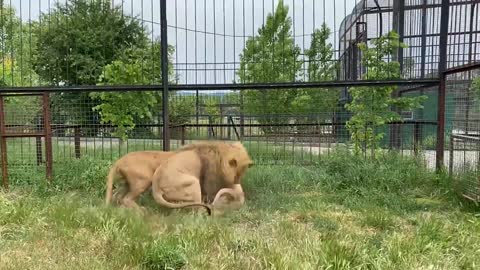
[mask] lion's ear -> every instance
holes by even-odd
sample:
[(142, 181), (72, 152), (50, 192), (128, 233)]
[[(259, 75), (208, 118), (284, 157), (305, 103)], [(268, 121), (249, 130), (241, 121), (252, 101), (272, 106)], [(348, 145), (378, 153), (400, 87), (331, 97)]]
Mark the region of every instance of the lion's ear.
[(237, 160), (233, 158), (234, 159), (230, 159), (229, 162), (228, 162), (231, 167), (236, 167), (237, 165)]

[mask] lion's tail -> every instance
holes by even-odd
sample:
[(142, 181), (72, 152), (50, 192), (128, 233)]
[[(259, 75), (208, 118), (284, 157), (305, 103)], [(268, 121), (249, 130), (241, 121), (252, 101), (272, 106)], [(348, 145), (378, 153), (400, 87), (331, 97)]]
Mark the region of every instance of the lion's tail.
[(182, 204), (178, 203), (173, 203), (166, 201), (162, 194), (158, 192), (152, 192), (154, 198), (157, 203), (163, 206), (174, 209), (189, 207), (193, 207), (197, 206), (200, 207), (204, 207), (207, 211), (208, 215), (211, 215), (212, 211), (211, 207), (209, 205), (201, 203), (188, 203)]
[(106, 203), (107, 205), (110, 204), (112, 198), (113, 188), (114, 179), (116, 175), (117, 171), (117, 167), (116, 164), (114, 164), (109, 171), (107, 178), (106, 197)]

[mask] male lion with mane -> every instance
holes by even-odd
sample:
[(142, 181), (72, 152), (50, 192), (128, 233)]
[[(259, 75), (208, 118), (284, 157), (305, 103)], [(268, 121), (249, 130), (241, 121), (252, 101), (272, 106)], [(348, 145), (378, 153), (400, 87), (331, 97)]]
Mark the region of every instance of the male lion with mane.
[(229, 196), (241, 204), (244, 202), (244, 195), (241, 185), (241, 180), (246, 172), (253, 164), (244, 146), (239, 142), (232, 143), (216, 142), (202, 142), (185, 146), (179, 149), (156, 169), (152, 178), (152, 193), (156, 202), (165, 207), (172, 208), (181, 208), (193, 206), (202, 206), (208, 209), (210, 203), (214, 206), (218, 205), (223, 195)]

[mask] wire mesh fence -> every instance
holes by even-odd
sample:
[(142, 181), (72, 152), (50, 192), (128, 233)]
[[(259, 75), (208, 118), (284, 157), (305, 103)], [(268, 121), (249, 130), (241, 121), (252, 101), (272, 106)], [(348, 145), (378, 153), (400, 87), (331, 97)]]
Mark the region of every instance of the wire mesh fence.
[(448, 159), (447, 157), (449, 171), (451, 175), (456, 175), (459, 180), (459, 187), (465, 196), (476, 201), (480, 201), (480, 98), (480, 65), (470, 67), (460, 68), (450, 71), (446, 76), (447, 104), (446, 118), (447, 134), (446, 138), (449, 148)]
[[(438, 157), (437, 138), (439, 73), (445, 68), (480, 61), (479, 1), (457, 0), (358, 1), (274, 0), (190, 0), (168, 1), (165, 9), (160, 8), (163, 1), (135, 0), (0, 0), (0, 92), (3, 98), (0, 131), (2, 147), (2, 174), (7, 164), (13, 176), (20, 178), (28, 167), (48, 172), (55, 165), (57, 174), (68, 172), (69, 164), (86, 159), (111, 161), (131, 151), (161, 149), (166, 136), (172, 149), (197, 140), (242, 140), (258, 164), (314, 164), (339, 147), (355, 150), (355, 143), (348, 125), (353, 113), (344, 107), (352, 102), (352, 93), (362, 87), (372, 93), (385, 91), (401, 97), (427, 96), (422, 108), (402, 111), (392, 107), (370, 110), (385, 123), (365, 123), (365, 131), (357, 127), (358, 134), (381, 136), (374, 146), (381, 150), (421, 156), (432, 169)], [(382, 109), (386, 115), (395, 110), (401, 117), (396, 120), (383, 119)], [(356, 138), (363, 153), (369, 148), (367, 139)], [(170, 89), (165, 109), (161, 89)], [(164, 128), (164, 115), (169, 117), (168, 128)], [(161, 38), (162, 23), (168, 35)], [(476, 128), (468, 121), (467, 130)], [(447, 42), (440, 42), (443, 33)], [(449, 16), (442, 16), (447, 8)], [(169, 80), (162, 83), (162, 75)], [(446, 123), (447, 136), (450, 125)], [(168, 61), (160, 61), (166, 55)]]

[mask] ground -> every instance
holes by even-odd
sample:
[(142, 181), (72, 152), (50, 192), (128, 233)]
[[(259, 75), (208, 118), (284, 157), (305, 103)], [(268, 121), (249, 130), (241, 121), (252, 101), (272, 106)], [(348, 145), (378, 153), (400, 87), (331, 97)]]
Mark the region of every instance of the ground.
[[(345, 153), (334, 153), (315, 166), (255, 166), (245, 177), (246, 206), (238, 211), (214, 218), (185, 211), (170, 211), (159, 209), (147, 193), (140, 202), (149, 210), (144, 218), (129, 210), (103, 205), (106, 163), (91, 164), (92, 160), (82, 159), (64, 170), (58, 168), (56, 182), (52, 186), (15, 179), (10, 193), (0, 193), (0, 269), (478, 269), (480, 265), (480, 217), (478, 208), (463, 201), (456, 194), (452, 180), (427, 170), (420, 161), (393, 155), (385, 155), (374, 161), (357, 158)], [(65, 173), (75, 167), (85, 169), (81, 175), (72, 178)]]

